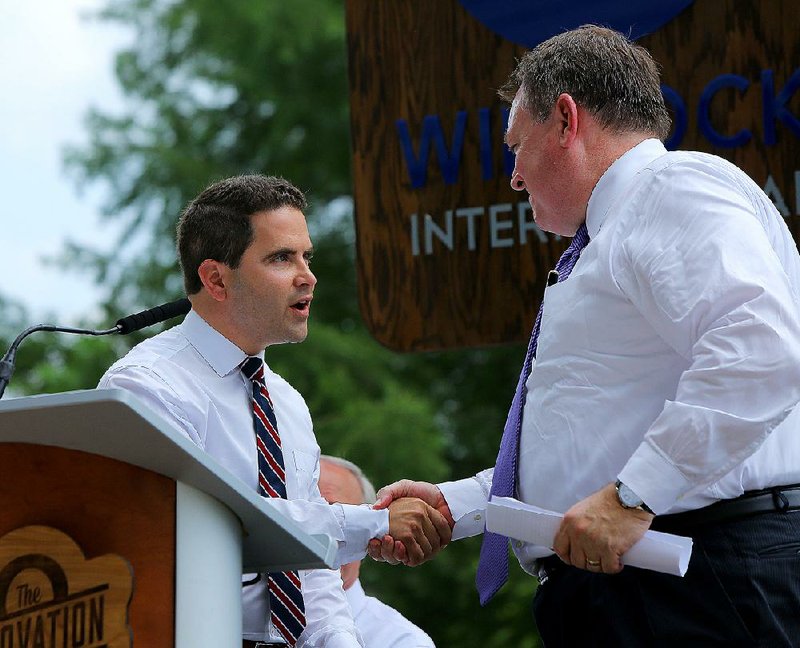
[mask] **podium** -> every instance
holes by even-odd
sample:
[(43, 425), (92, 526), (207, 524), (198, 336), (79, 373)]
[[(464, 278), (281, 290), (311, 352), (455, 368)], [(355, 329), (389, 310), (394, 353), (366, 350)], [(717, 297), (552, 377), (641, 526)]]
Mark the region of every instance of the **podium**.
[[(86, 390), (0, 401), (0, 559), (22, 542), (21, 556), (5, 564), (0, 561), (0, 642), (9, 645), (135, 646), (145, 648), (237, 648), (241, 646), (241, 573), (331, 567), (337, 544), (327, 536), (310, 536), (291, 520), (271, 509), (262, 498), (130, 394), (120, 390)], [(115, 565), (114, 578), (129, 582), (122, 612), (111, 605), (113, 592), (101, 569), (93, 565)], [(122, 614), (124, 630), (105, 630), (99, 624), (114, 614)], [(68, 558), (53, 557), (52, 543), (75, 544), (64, 550)], [(100, 575), (71, 577), (70, 566)], [(81, 579), (83, 590), (69, 585)], [(88, 579), (100, 579), (93, 587)]]

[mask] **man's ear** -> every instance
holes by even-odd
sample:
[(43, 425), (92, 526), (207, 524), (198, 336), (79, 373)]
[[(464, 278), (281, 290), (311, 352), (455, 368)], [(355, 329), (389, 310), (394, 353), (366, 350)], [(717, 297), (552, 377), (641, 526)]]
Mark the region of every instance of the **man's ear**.
[(558, 134), (560, 146), (567, 148), (570, 147), (577, 136), (579, 123), (579, 111), (576, 103), (572, 97), (568, 93), (563, 93), (556, 99), (555, 112), (555, 117), (559, 130)]
[(226, 264), (211, 259), (207, 259), (202, 262), (198, 268), (198, 275), (207, 293), (216, 301), (224, 301), (227, 296), (227, 284), (229, 269)]

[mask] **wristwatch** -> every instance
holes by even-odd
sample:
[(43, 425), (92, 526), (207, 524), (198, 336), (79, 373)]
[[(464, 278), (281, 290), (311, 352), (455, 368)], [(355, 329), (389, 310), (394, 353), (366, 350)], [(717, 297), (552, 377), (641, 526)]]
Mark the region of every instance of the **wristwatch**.
[(619, 480), (615, 482), (617, 496), (620, 503), (623, 508), (632, 509), (639, 509), (651, 514), (655, 514), (632, 489)]

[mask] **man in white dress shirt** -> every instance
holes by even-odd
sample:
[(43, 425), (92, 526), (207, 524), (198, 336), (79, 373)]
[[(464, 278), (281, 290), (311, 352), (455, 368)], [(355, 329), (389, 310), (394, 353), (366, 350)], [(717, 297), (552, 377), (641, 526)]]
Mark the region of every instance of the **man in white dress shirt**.
[[(254, 427), (253, 384), (241, 369), (248, 356), (262, 360), (265, 385), (274, 409), (284, 466), (286, 499), (271, 497), (265, 501), (312, 534), (326, 533), (337, 541), (339, 565), (363, 557), (369, 538), (400, 534), (416, 564), (449, 539), (449, 527), (437, 512), (419, 500), (407, 500), (395, 511), (375, 511), (366, 506), (328, 505), (318, 491), (319, 452), (308, 409), (301, 395), (263, 362), (266, 346), (304, 341), (316, 279), (310, 268), (312, 249), (304, 215), (306, 200), (298, 189), (281, 178), (254, 175), (229, 178), (208, 187), (184, 209), (178, 228), (178, 249), (186, 291), (193, 306), (183, 323), (137, 345), (105, 373), (98, 387), (127, 389), (254, 490), (259, 490), (259, 468)], [(271, 613), (266, 578), (248, 574), (243, 581), (243, 646), (294, 645), (312, 648), (354, 648), (361, 646), (337, 571), (319, 569), (299, 572), (305, 616), (303, 633), (290, 638)]]
[[(511, 186), (528, 192), (536, 223), (544, 230), (587, 242), (570, 274), (546, 289), (533, 370), (521, 379), (517, 409), (522, 425), (504, 434), (497, 466), (468, 479), (439, 485), (402, 481), (379, 491), (379, 505), (404, 494), (422, 497), (451, 520), (454, 539), (483, 532), (486, 502), (505, 473), (499, 471), (507, 439), (518, 442), (510, 470), (515, 498), (565, 514), (551, 549), (511, 542), (522, 568), (540, 578), (533, 611), (546, 646), (797, 645), (800, 632), (800, 496), (800, 263), (796, 245), (782, 218), (763, 191), (739, 169), (716, 156), (692, 152), (667, 152), (662, 143), (671, 123), (660, 92), (658, 68), (646, 51), (615, 31), (587, 26), (550, 38), (525, 55), (500, 95), (512, 102), (505, 141), (516, 156)], [(692, 561), (684, 578), (623, 566), (621, 557), (650, 527), (693, 537)], [(403, 549), (387, 539), (370, 544), (373, 558), (402, 559)], [(478, 567), (478, 590), (488, 574)]]
[[(366, 595), (359, 578), (361, 559), (341, 566), (341, 572), (345, 594), (354, 616), (356, 626), (367, 648), (435, 648), (433, 641), (425, 632), (392, 608), (374, 597)], [(322, 495), (329, 503), (372, 504), (376, 497), (374, 487), (358, 466), (344, 459), (323, 454), (320, 459), (319, 487)]]

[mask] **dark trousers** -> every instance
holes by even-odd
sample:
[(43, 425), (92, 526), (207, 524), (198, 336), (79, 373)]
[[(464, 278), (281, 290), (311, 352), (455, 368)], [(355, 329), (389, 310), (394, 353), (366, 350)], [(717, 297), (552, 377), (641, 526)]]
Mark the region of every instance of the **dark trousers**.
[(546, 581), (539, 586), (533, 601), (533, 612), (540, 635), (547, 648), (572, 647), (657, 647), (756, 646), (768, 648), (800, 646), (800, 512), (770, 513), (693, 529), (659, 529), (693, 537), (693, 552), (687, 573), (683, 578), (626, 566), (618, 575), (595, 574), (561, 564), (551, 569)]

